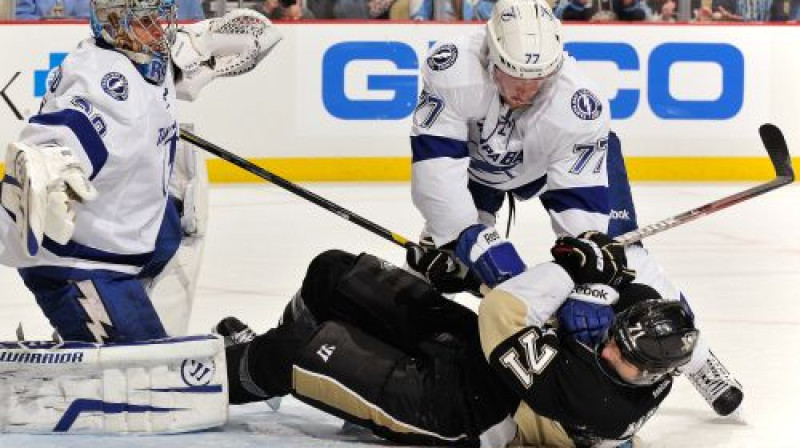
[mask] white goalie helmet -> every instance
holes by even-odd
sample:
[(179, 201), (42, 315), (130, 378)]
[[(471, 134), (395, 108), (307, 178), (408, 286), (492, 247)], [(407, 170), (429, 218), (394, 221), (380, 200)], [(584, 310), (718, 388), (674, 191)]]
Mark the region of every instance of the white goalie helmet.
[(96, 40), (123, 52), (136, 64), (150, 64), (154, 61), (160, 67), (169, 61), (169, 46), (174, 38), (176, 13), (175, 0), (91, 0), (91, 10), (90, 21), (93, 34)]
[(548, 4), (542, 0), (498, 0), (487, 24), (487, 40), (491, 65), (495, 66), (510, 76), (517, 78), (530, 79), (544, 78), (558, 71), (564, 60), (560, 20), (556, 18)]

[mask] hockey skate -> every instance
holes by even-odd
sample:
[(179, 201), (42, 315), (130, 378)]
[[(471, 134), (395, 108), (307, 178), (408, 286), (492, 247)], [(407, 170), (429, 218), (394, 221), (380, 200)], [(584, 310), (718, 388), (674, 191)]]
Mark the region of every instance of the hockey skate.
[[(225, 347), (247, 343), (253, 340), (257, 335), (251, 328), (235, 317), (230, 316), (221, 320), (211, 331), (223, 337)], [(265, 401), (272, 410), (277, 411), (280, 407), (282, 399), (280, 396), (266, 399)]]
[(224, 343), (225, 347), (238, 344), (246, 343), (251, 341), (256, 337), (256, 333), (248, 326), (235, 317), (230, 316), (221, 320), (211, 331), (223, 336)]
[(743, 399), (743, 393), (741, 384), (736, 380), (714, 354), (711, 352), (708, 358), (703, 366), (695, 372), (686, 374), (687, 377), (694, 386), (719, 416), (728, 416), (739, 410)]

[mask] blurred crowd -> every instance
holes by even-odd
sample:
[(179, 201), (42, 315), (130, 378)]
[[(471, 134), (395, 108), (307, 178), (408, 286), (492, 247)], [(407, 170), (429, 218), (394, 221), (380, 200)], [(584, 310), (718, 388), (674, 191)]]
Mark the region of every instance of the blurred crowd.
[[(496, 0), (176, 0), (178, 5), (178, 19), (183, 20), (197, 20), (221, 15), (233, 8), (252, 8), (275, 20), (340, 19), (353, 19), (457, 21), (487, 21)], [(800, 20), (800, 0), (551, 0), (556, 15), (564, 21), (672, 21), (793, 22)], [(0, 18), (14, 18), (23, 20), (88, 19), (90, 0), (0, 0)]]

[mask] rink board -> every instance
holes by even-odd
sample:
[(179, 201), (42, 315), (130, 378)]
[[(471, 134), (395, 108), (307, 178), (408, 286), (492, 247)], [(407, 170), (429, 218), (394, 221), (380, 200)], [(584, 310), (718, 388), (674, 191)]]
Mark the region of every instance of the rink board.
[[(294, 180), (407, 180), (410, 176), (408, 137), (411, 114), (420, 85), (417, 73), (431, 44), (479, 28), (478, 24), (395, 23), (391, 22), (278, 24), (286, 38), (261, 66), (247, 76), (216, 81), (195, 103), (182, 104), (181, 121), (192, 124), (197, 134)], [(794, 106), (800, 103), (800, 85), (795, 79), (800, 70), (800, 58), (795, 56), (800, 26), (590, 25), (566, 25), (567, 48), (593, 76), (611, 100), (612, 127), (620, 136), (634, 180), (748, 180), (769, 178), (771, 172), (756, 131), (760, 123), (773, 122), (784, 130), (790, 145), (800, 137)], [(0, 24), (0, 42), (6, 42), (0, 76), (0, 86), (4, 86), (17, 72), (21, 73), (4, 92), (25, 119), (35, 113), (46, 87), (47, 72), (88, 33), (88, 25), (79, 23), (33, 24)], [(220, 182), (250, 181), (256, 178), (222, 161), (209, 161), (212, 180)], [(14, 140), (23, 125), (5, 103), (0, 103), (0, 142)]]

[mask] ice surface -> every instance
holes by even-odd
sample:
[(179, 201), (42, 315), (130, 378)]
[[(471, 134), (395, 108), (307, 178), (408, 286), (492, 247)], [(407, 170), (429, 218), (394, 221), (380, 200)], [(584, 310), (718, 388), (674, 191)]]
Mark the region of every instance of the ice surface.
[[(717, 417), (687, 381), (679, 378), (673, 392), (640, 433), (648, 447), (800, 447), (796, 429), (800, 416), (800, 189), (790, 186), (654, 237), (645, 242), (669, 274), (684, 289), (715, 352), (744, 385), (747, 425), (728, 423)], [(214, 186), (211, 193), (212, 212), (202, 276), (190, 327), (193, 332), (204, 332), (226, 314), (238, 315), (261, 332), (274, 324), (287, 299), (297, 290), (308, 262), (323, 249), (338, 248), (354, 252), (367, 251), (401, 264), (405, 253), (398, 247), (324, 210), (270, 185), (242, 186)], [(288, 398), (278, 413), (261, 403), (232, 408), (230, 423), (221, 430), (174, 436), (134, 437), (38, 436), (0, 435), (1, 448), (80, 447), (238, 448), (243, 447), (339, 447), (373, 445), (379, 442), (367, 435), (341, 435), (341, 421)], [(412, 206), (407, 184), (310, 184), (306, 187), (393, 231), (411, 238), (418, 234), (423, 220)], [(745, 188), (753, 184), (703, 184), (645, 183), (633, 185), (642, 226)], [(13, 339), (17, 323), (23, 321), (28, 339), (49, 338), (50, 328), (14, 271), (0, 268), (3, 301), (0, 310), (0, 339)], [(546, 259), (553, 239), (548, 220), (537, 201), (519, 203), (511, 237), (528, 264)], [(505, 216), (498, 227), (505, 229)]]

